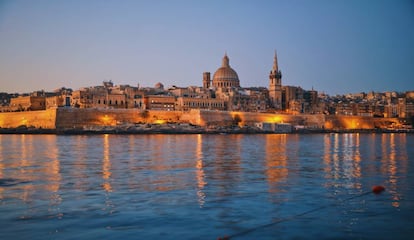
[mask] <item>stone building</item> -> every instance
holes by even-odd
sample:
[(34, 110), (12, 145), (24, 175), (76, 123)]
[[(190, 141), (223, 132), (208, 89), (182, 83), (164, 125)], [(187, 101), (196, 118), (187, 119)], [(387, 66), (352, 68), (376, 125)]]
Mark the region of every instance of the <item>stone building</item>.
[(65, 106), (67, 102), (66, 101), (66, 97), (61, 95), (55, 95), (57, 96), (53, 96), (47, 97), (45, 98), (46, 108), (46, 109), (53, 108), (61, 107)]
[(13, 111), (26, 111), (45, 110), (46, 108), (46, 104), (45, 97), (41, 96), (18, 96), (20, 97), (10, 99), (10, 110)]
[(144, 102), (147, 109), (156, 110), (172, 111), (175, 110), (176, 100), (177, 99), (173, 96), (163, 95), (148, 95), (144, 97)]
[(197, 109), (216, 110), (227, 110), (227, 106), (226, 101), (220, 99), (210, 98), (204, 98), (184, 97), (179, 97), (176, 102), (177, 106), (177, 110), (187, 111), (193, 109)]
[(71, 101), (71, 105), (72, 107), (81, 108), (89, 108), (94, 107), (93, 96), (89, 89), (85, 88), (83, 89), (77, 90), (72, 92)]

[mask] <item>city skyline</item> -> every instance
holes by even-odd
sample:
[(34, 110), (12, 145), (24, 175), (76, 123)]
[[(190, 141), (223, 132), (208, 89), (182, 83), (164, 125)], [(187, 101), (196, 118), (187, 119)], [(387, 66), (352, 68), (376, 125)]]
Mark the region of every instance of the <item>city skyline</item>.
[(2, 40), (0, 47), (0, 92), (21, 93), (42, 89), (49, 91), (62, 87), (78, 88), (98, 85), (106, 79), (117, 83), (150, 87), (161, 81), (165, 86), (201, 86), (203, 72), (214, 72), (220, 65), (222, 56), (227, 53), (231, 59), (231, 65), (239, 75), (241, 87), (268, 87), (268, 76), (273, 64), (273, 51), (277, 50), (279, 67), (283, 75), (282, 84), (317, 90), (333, 95), (360, 92), (408, 91), (414, 89), (414, 45), (414, 3), (409, 1), (300, 1), (293, 3), (285, 1), (247, 1), (243, 2), (231, 1), (220, 2), (166, 1), (125, 1), (121, 2), (107, 1), (103, 2), (95, 1), (46, 1), (35, 2), (7, 1), (0, 2), (0, 33)]

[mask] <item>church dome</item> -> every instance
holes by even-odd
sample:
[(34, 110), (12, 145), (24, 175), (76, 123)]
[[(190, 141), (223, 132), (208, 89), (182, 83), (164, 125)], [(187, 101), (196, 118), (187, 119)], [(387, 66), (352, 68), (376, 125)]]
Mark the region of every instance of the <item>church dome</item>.
[(160, 82), (159, 82), (155, 84), (154, 88), (157, 89), (163, 90), (164, 89), (164, 85)]
[(229, 59), (226, 53), (222, 61), (222, 66), (216, 70), (216, 71), (213, 76), (213, 79), (212, 83), (213, 87), (240, 87), (240, 84), (238, 76), (235, 70), (230, 67), (229, 63)]

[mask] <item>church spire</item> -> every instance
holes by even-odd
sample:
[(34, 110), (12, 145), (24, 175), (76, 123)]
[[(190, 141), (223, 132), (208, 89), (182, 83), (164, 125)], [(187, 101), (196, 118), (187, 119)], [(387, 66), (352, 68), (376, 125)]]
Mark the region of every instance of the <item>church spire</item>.
[(278, 71), (278, 67), (277, 54), (276, 49), (275, 51), (274, 60), (273, 65), (273, 69), (272, 70), (276, 72)]
[(222, 67), (230, 67), (229, 63), (229, 59), (227, 55), (227, 53), (226, 51), (222, 61)]

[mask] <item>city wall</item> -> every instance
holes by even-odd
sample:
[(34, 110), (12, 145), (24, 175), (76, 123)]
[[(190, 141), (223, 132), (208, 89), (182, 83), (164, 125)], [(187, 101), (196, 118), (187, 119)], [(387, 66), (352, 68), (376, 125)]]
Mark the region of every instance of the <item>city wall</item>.
[(136, 109), (95, 109), (59, 108), (40, 111), (16, 112), (12, 112), (0, 113), (0, 128), (17, 128), (22, 126), (46, 129), (86, 129), (91, 127), (108, 126), (116, 126), (139, 123), (161, 124), (166, 123), (188, 123), (203, 126), (224, 126), (233, 124), (246, 125), (252, 125), (257, 122), (282, 123), (289, 123), (295, 126), (303, 126), (308, 128), (334, 130), (363, 129), (374, 129), (379, 128), (384, 129), (398, 123), (398, 119), (392, 118), (378, 118), (354, 116), (328, 116), (320, 114), (312, 115), (292, 115), (265, 113), (241, 112), (214, 111), (204, 110), (192, 110), (188, 112), (176, 111), (157, 111), (153, 110), (143, 111)]
[(399, 124), (398, 118), (378, 118), (358, 116), (325, 116), (325, 121), (324, 128), (330, 130), (337, 130), (360, 129), (385, 129)]
[(181, 120), (182, 112), (174, 111), (143, 111), (136, 109), (97, 109), (87, 108), (83, 109), (69, 108), (61, 108), (57, 110), (56, 127), (58, 129), (84, 128), (100, 126), (114, 126), (127, 124), (142, 123), (160, 124), (170, 122), (180, 122)]
[(47, 110), (38, 111), (22, 112), (8, 112), (0, 113), (0, 128), (16, 128), (24, 126), (29, 127), (49, 129), (54, 129), (56, 126), (56, 109), (51, 109)]
[(241, 125), (252, 125), (257, 122), (280, 123), (289, 123), (293, 125), (301, 125), (313, 128), (323, 128), (325, 120), (324, 115), (320, 114), (316, 115), (293, 115), (279, 114), (265, 113), (243, 112), (237, 112), (215, 111), (200, 111), (199, 116), (200, 114), (198, 125), (226, 125), (237, 122)]

